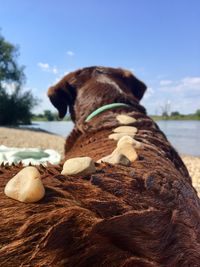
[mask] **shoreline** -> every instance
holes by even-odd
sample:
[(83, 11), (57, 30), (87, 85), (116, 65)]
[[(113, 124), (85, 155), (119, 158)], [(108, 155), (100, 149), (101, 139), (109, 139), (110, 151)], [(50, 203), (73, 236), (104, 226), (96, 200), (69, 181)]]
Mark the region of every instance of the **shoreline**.
[[(37, 128), (30, 128), (8, 127), (4, 127), (0, 126), (0, 145), (4, 145), (10, 147), (27, 147), (31, 148), (35, 147), (43, 149), (51, 149), (55, 150), (60, 153), (62, 158), (64, 157), (64, 150), (65, 138), (59, 135)], [(197, 189), (200, 198), (200, 156), (184, 155), (180, 155), (188, 170), (192, 179), (193, 186)]]
[(7, 127), (0, 127), (0, 145), (4, 145), (10, 147), (20, 147), (31, 148), (35, 147), (43, 149), (51, 149), (55, 150), (60, 153), (63, 158), (64, 152), (64, 148), (65, 138), (61, 136), (42, 130), (38, 128), (31, 128)]

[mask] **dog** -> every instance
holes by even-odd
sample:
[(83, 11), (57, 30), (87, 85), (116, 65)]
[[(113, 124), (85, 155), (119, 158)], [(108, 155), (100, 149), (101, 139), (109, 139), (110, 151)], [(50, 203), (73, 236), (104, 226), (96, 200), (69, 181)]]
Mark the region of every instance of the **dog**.
[[(74, 124), (74, 128), (66, 140), (65, 149), (65, 160), (78, 157), (91, 157), (95, 162), (96, 172), (88, 175), (61, 175), (62, 166), (64, 162), (56, 166), (38, 167), (46, 190), (45, 198), (35, 204), (26, 204), (13, 201), (2, 194), (3, 189), (8, 179), (22, 169), (22, 165), (14, 166), (2, 166), (0, 171), (1, 201), (1, 221), (0, 250), (1, 266), (59, 266), (94, 267), (98, 266), (123, 267), (135, 266), (139, 267), (178, 266), (200, 266), (200, 202), (196, 191), (192, 186), (191, 179), (186, 168), (178, 154), (168, 141), (166, 137), (152, 119), (146, 115), (146, 110), (139, 103), (146, 89), (146, 85), (135, 77), (131, 72), (121, 69), (101, 67), (91, 67), (78, 70), (67, 75), (59, 82), (48, 90), (48, 95), (52, 103), (58, 109), (59, 115), (63, 119), (68, 109)], [(127, 116), (133, 120), (128, 126), (138, 130), (132, 138), (137, 145), (135, 160), (124, 163), (114, 164), (105, 159), (111, 157), (119, 143), (110, 137), (122, 124), (119, 119), (119, 115)]]

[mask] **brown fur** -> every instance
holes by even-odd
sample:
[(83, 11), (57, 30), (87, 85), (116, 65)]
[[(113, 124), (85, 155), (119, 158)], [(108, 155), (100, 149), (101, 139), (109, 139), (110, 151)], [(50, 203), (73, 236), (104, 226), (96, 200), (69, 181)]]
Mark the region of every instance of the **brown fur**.
[[(192, 186), (188, 172), (180, 158), (158, 127), (146, 114), (144, 108), (138, 104), (145, 90), (145, 86), (129, 73), (119, 69), (92, 67), (69, 74), (60, 82), (49, 90), (49, 95), (53, 103), (58, 109), (63, 118), (68, 106), (76, 126), (66, 141), (65, 153), (67, 158), (78, 156), (89, 156), (96, 160), (109, 154), (116, 146), (116, 142), (107, 138), (113, 128), (119, 125), (116, 119), (117, 114), (124, 113), (137, 119), (133, 125), (139, 129), (135, 139), (143, 143), (144, 147), (138, 151), (139, 158), (128, 167), (120, 165), (96, 164), (97, 173), (84, 177), (73, 177), (60, 175), (62, 164), (58, 166), (39, 167), (46, 190), (46, 198), (35, 204), (24, 204), (8, 198), (3, 194), (3, 189), (7, 181), (23, 167), (19, 166), (2, 166), (0, 172), (1, 199), (0, 242), (0, 252), (1, 266), (63, 266), (90, 267), (94, 266), (125, 267), (133, 266), (142, 267), (200, 266), (200, 203), (195, 190)], [(97, 116), (87, 123), (84, 122), (88, 114), (98, 107), (111, 102), (122, 102), (130, 104), (131, 108), (118, 108), (107, 111)], [(98, 82), (98, 75), (105, 75), (117, 83), (124, 92), (121, 96), (112, 83), (106, 84)]]

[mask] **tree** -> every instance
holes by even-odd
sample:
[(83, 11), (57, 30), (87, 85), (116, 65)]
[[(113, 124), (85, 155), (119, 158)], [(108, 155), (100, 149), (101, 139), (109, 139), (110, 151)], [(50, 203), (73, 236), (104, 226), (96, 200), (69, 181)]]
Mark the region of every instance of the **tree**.
[(171, 111), (171, 116), (180, 116), (180, 113), (177, 111), (173, 111), (172, 113)]
[(49, 110), (44, 110), (44, 117), (46, 117), (48, 121), (53, 121), (54, 119), (55, 118), (53, 113)]
[(25, 81), (24, 68), (23, 66), (18, 66), (17, 59), (19, 55), (18, 48), (5, 40), (0, 33), (0, 125), (10, 125), (22, 123), (29, 124), (31, 121), (31, 111), (34, 106), (38, 103), (38, 100), (34, 97), (30, 91), (23, 92), (22, 87)]
[(197, 109), (195, 114), (199, 117), (200, 117), (200, 109)]
[(167, 119), (169, 117), (171, 105), (171, 103), (169, 100), (162, 106), (161, 107), (162, 113), (161, 113), (163, 117), (165, 117)]

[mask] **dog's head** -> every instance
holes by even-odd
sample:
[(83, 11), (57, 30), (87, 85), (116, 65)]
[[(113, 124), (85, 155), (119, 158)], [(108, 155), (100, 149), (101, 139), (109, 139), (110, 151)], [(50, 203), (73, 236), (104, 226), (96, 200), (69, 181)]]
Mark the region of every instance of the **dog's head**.
[(68, 74), (61, 80), (57, 84), (53, 86), (48, 89), (48, 96), (53, 104), (58, 110), (60, 119), (64, 117), (67, 111), (67, 108), (69, 108), (70, 114), (74, 122), (81, 111), (82, 117), (88, 113), (101, 106), (107, 104), (115, 102), (120, 102), (131, 103), (131, 101), (135, 101), (139, 102), (143, 95), (146, 89), (145, 84), (139, 80), (129, 71), (118, 68), (98, 67), (87, 67)]

